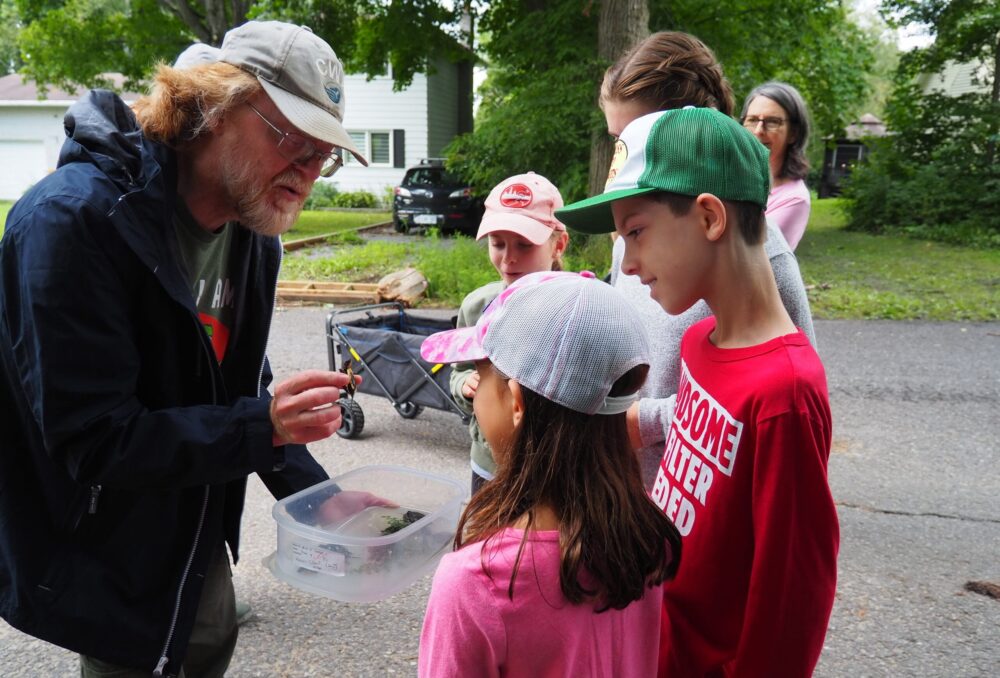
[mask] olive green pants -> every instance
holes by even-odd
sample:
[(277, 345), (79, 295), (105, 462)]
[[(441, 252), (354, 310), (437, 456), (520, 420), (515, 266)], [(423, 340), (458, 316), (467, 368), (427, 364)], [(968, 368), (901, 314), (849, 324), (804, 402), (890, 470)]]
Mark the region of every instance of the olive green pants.
[[(224, 676), (234, 652), (238, 634), (235, 612), (235, 600), (230, 567), (225, 545), (221, 544), (213, 557), (208, 570), (186, 655), (178, 678), (214, 678)], [(142, 670), (120, 667), (92, 657), (80, 655), (80, 678), (149, 678), (154, 667)]]

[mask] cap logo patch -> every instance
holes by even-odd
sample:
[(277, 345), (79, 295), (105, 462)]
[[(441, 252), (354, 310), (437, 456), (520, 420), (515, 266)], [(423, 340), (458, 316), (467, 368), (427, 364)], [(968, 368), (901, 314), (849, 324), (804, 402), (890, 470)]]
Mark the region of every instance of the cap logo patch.
[(624, 142), (619, 138), (615, 145), (614, 152), (605, 186), (606, 187), (611, 184), (616, 177), (618, 173), (624, 165), (628, 157), (628, 150)]
[(524, 208), (529, 206), (534, 198), (531, 189), (524, 184), (517, 183), (509, 186), (503, 190), (499, 198), (500, 204), (505, 207), (512, 208)]
[(342, 93), (340, 87), (334, 86), (325, 86), (324, 88), (327, 95), (330, 100), (335, 104), (339, 104), (342, 97)]

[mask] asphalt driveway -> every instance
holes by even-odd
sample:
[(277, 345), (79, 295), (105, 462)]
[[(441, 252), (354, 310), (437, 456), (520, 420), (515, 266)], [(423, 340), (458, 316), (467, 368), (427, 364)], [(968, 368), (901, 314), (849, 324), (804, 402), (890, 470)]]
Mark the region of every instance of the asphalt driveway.
[[(819, 321), (815, 324), (821, 355), (827, 367), (835, 426), (829, 477), (839, 509), (842, 536), (837, 600), (817, 676), (994, 676), (1000, 674), (1000, 601), (965, 589), (966, 582), (1000, 582), (1000, 323), (980, 324)], [(231, 676), (374, 676), (415, 674), (419, 632), (431, 577), (386, 601), (370, 604), (344, 604), (298, 591), (274, 579), (260, 562), (276, 548), (271, 498), (258, 480), (251, 480), (243, 523), (244, 557), (234, 571), (238, 595), (253, 604), (254, 616), (242, 629)], [(351, 442), (335, 438), (312, 448), (332, 476), (366, 464), (404, 464), (464, 481), (468, 480), (467, 435), (457, 415), (430, 409), (413, 420), (402, 420), (381, 397), (358, 395), (367, 420), (364, 436)], [(288, 308), (277, 312), (269, 354), (278, 378), (301, 369), (327, 367), (323, 308)], [(78, 673), (75, 655), (26, 637), (0, 622), (0, 676), (72, 676)]]

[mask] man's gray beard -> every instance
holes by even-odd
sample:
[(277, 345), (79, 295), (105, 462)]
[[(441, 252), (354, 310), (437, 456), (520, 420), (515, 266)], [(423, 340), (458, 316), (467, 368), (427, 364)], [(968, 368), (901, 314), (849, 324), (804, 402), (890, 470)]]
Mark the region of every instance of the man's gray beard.
[(235, 200), (240, 223), (251, 231), (267, 237), (283, 235), (294, 225), (302, 209), (302, 203), (290, 210), (280, 210), (267, 202), (267, 192), (275, 184), (286, 183), (301, 189), (301, 179), (290, 170), (274, 178), (270, 182), (260, 181), (255, 182), (252, 176), (255, 168), (252, 163), (237, 163), (224, 164), (223, 173), (223, 183), (229, 195)]

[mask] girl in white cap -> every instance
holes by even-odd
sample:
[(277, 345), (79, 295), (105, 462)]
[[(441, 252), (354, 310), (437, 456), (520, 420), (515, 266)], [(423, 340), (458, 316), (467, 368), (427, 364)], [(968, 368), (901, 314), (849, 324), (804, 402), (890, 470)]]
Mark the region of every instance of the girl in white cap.
[[(543, 271), (561, 270), (561, 258), (568, 244), (568, 236), (565, 226), (554, 217), (554, 211), (564, 205), (558, 189), (542, 175), (530, 172), (505, 179), (492, 190), (485, 203), (485, 211), (476, 239), (488, 238), (489, 257), (502, 279), (487, 284), (468, 294), (462, 303), (457, 318), (457, 328), (474, 325), (487, 305), (506, 287), (526, 274)], [(496, 466), (489, 445), (483, 436), (474, 414), (470, 422), (472, 481), (473, 493), (494, 476)], [(477, 389), (479, 377), (472, 363), (454, 366), (450, 380), (451, 394), (458, 405), (472, 415), (472, 401)]]
[(644, 492), (637, 458), (629, 446), (625, 415), (649, 369), (648, 340), (640, 320), (617, 291), (587, 273), (548, 272), (526, 275), (503, 290), (474, 326), (433, 335), (424, 341), (420, 354), (430, 362), (474, 361), (480, 380), (474, 403), (483, 433), (496, 453), (497, 477), (473, 496), (459, 523), (455, 552), (443, 556), (434, 578), (421, 637), (418, 666), (420, 676), (579, 676), (641, 678), (656, 675), (661, 618), (662, 582), (674, 576), (681, 556), (678, 531)]

